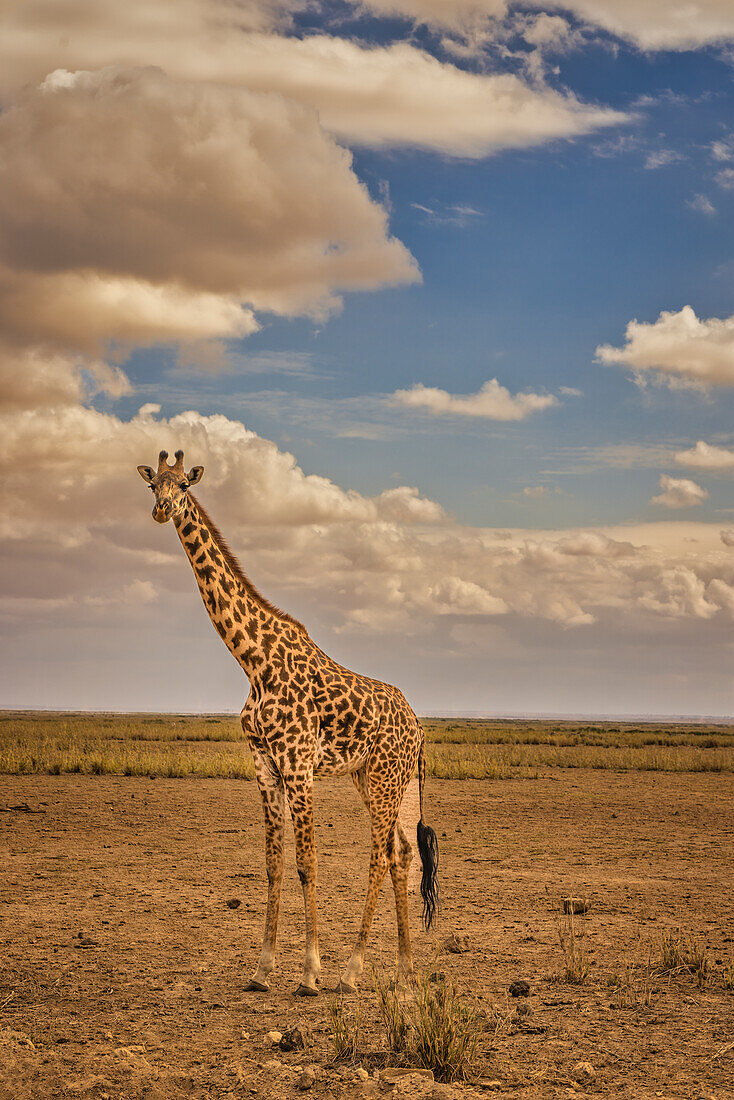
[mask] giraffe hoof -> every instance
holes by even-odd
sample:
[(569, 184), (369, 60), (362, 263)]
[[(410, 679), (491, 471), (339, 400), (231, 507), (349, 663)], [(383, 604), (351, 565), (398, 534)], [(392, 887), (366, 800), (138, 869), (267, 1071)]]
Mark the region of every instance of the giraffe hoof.
[(293, 996), (314, 997), (319, 995), (319, 989), (307, 986), (302, 983), (293, 992)]
[(348, 984), (342, 980), (340, 980), (333, 992), (340, 994), (352, 994), (356, 993), (356, 987)]
[(244, 987), (244, 992), (269, 992), (269, 985), (264, 983), (259, 982), (253, 979)]

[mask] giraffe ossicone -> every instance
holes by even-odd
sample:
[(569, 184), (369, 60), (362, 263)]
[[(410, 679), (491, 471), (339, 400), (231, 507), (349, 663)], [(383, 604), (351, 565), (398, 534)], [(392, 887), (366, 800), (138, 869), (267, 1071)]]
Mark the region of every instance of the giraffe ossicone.
[(313, 818), (313, 776), (349, 774), (368, 810), (371, 824), (371, 850), (365, 908), (355, 946), (337, 990), (353, 992), (363, 968), (366, 943), (383, 879), (389, 869), (395, 895), (398, 935), (398, 967), (401, 978), (409, 978), (413, 968), (408, 912), (408, 876), (413, 850), (398, 817), (403, 795), (418, 763), (420, 816), (416, 837), (422, 865), (423, 925), (429, 930), (437, 913), (437, 834), (422, 820), (425, 773), (425, 738), (420, 722), (398, 688), (353, 672), (338, 664), (315, 644), (302, 624), (261, 595), (243, 571), (215, 524), (189, 489), (203, 478), (203, 466), (184, 471), (182, 450), (169, 466), (167, 451), (160, 451), (157, 470), (139, 465), (138, 472), (155, 494), (153, 517), (159, 524), (172, 520), (194, 572), (203, 602), (217, 632), (250, 681), (250, 691), (240, 719), (252, 752), (264, 815), (268, 891), (264, 937), (258, 965), (246, 990), (266, 992), (274, 965), (283, 863), (283, 842), (286, 798), (294, 827), (297, 869), (303, 890), (306, 925), (306, 953), (298, 995), (317, 996), (320, 971), (316, 909), (317, 866)]

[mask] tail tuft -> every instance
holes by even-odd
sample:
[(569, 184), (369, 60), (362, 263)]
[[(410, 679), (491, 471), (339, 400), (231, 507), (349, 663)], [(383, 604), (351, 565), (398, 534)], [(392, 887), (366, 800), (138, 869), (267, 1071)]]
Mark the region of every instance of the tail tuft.
[(430, 930), (438, 908), (438, 885), (437, 880), (438, 858), (438, 845), (435, 831), (420, 820), (417, 827), (417, 843), (423, 869), (420, 890), (423, 901), (423, 920), (425, 931)]

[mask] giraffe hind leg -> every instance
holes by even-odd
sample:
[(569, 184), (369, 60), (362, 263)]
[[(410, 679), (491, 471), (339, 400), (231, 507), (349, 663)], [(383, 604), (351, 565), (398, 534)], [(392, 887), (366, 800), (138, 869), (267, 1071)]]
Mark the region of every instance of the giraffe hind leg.
[(409, 980), (413, 973), (413, 966), (408, 907), (408, 885), (409, 873), (412, 860), (412, 848), (407, 836), (399, 820), (397, 820), (395, 830), (395, 835), (390, 863), (390, 870), (395, 898), (398, 936), (398, 980), (403, 983)]
[[(407, 973), (412, 971), (407, 902), (407, 880), (410, 846), (404, 833), (405, 849), (398, 828), (398, 813), (409, 774), (401, 784), (391, 783), (376, 761), (372, 766), (368, 765), (352, 777), (370, 812), (371, 824), (371, 850), (367, 893), (361, 926), (354, 949), (341, 979), (336, 988), (336, 992), (354, 992), (363, 968), (366, 943), (385, 874), (390, 867), (396, 894), (396, 909), (398, 917), (398, 933), (401, 962)], [(393, 864), (397, 868), (393, 875)]]

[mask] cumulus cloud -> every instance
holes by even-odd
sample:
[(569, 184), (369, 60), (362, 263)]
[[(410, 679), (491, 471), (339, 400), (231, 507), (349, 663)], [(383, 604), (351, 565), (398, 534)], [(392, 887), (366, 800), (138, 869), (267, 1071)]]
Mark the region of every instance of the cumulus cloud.
[(720, 537), (723, 544), (728, 547), (734, 547), (734, 530), (721, 530), (720, 533)]
[(322, 316), (339, 305), (339, 292), (415, 280), (418, 268), (405, 247), (389, 235), (385, 210), (371, 199), (351, 168), (351, 156), (323, 131), (314, 112), (279, 96), (214, 85), (175, 83), (157, 69), (112, 70), (56, 74), (21, 96), (0, 118), (0, 314), (10, 331), (84, 347), (108, 339), (145, 342), (245, 335), (257, 326), (251, 309)]
[(650, 503), (672, 509), (685, 508), (702, 505), (708, 497), (708, 491), (689, 479), (678, 479), (665, 475), (661, 475), (659, 483), (662, 493), (651, 498)]
[(532, 413), (557, 405), (559, 401), (554, 396), (527, 392), (513, 395), (494, 378), (485, 383), (477, 393), (466, 395), (453, 395), (442, 389), (417, 384), (408, 390), (398, 390), (392, 396), (393, 401), (408, 408), (419, 409), (437, 416), (460, 416), (501, 421), (516, 421), (524, 419)]
[[(369, 47), (347, 39), (322, 35), (298, 37), (254, 30), (255, 19), (244, 20), (240, 6), (205, 0), (186, 0), (181, 6), (162, 0), (121, 5), (105, 0), (71, 0), (62, 7), (27, 0), (11, 4), (0, 51), (8, 91), (28, 81), (40, 81), (50, 70), (63, 66), (69, 70), (115, 65), (157, 65), (178, 81), (204, 80), (281, 94), (317, 110), (323, 127), (349, 142), (371, 146), (409, 146), (474, 158), (504, 148), (516, 148), (583, 134), (624, 121), (624, 114), (578, 101), (574, 96), (526, 82), (514, 75), (469, 72), (443, 62), (407, 42)], [(263, 15), (264, 22), (276, 23), (277, 9), (271, 4)]]
[(151, 462), (161, 447), (186, 450), (186, 461), (206, 467), (200, 495), (256, 580), (270, 596), (295, 609), (311, 611), (337, 631), (421, 633), (444, 619), (539, 619), (566, 628), (581, 628), (599, 620), (636, 621), (640, 615), (671, 619), (704, 619), (732, 612), (727, 589), (712, 583), (734, 586), (734, 566), (722, 552), (718, 527), (660, 524), (644, 528), (580, 529), (553, 532), (495, 531), (461, 525), (412, 487), (400, 486), (372, 496), (344, 489), (330, 479), (303, 471), (295, 457), (230, 417), (189, 412), (165, 419), (155, 404), (144, 406), (129, 422), (77, 403), (73, 386), (81, 384), (68, 367), (69, 391), (46, 405), (19, 396), (0, 413), (0, 461), (7, 472), (0, 512), (0, 540), (8, 567), (0, 593), (5, 614), (17, 622), (20, 599), (28, 622), (56, 616), (80, 624), (112, 607), (131, 623), (154, 603), (165, 611), (184, 591), (193, 597), (188, 568), (172, 531), (151, 522), (149, 500), (134, 470), (139, 462)]
[(596, 349), (597, 359), (606, 364), (617, 364), (630, 367), (643, 378), (646, 371), (669, 385), (705, 385), (728, 386), (734, 385), (734, 316), (724, 319), (699, 319), (690, 306), (684, 306), (679, 312), (662, 312), (655, 323), (643, 323), (633, 320), (627, 325), (625, 343), (621, 348), (603, 344)]
[(674, 457), (676, 462), (681, 465), (711, 470), (731, 469), (734, 465), (734, 452), (725, 448), (708, 444), (704, 441), (699, 440), (694, 447), (689, 450), (677, 452)]

